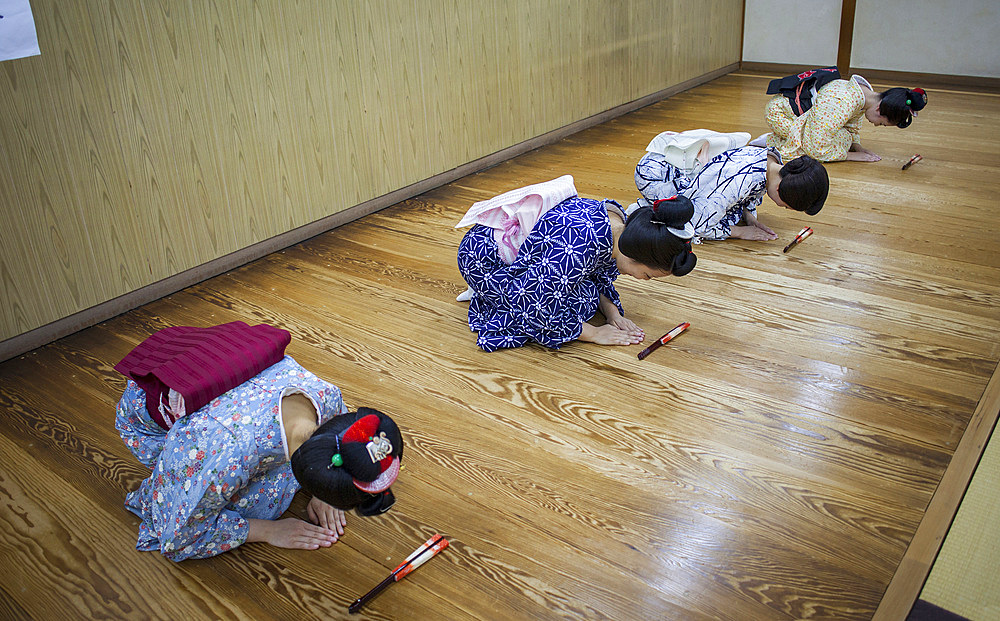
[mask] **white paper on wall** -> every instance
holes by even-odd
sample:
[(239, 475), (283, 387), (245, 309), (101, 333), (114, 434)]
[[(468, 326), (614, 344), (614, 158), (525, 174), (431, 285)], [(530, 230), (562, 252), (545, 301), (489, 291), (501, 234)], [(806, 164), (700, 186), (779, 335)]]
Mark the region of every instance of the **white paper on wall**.
[(40, 54), (34, 21), (28, 0), (0, 0), (0, 61), (21, 58)]

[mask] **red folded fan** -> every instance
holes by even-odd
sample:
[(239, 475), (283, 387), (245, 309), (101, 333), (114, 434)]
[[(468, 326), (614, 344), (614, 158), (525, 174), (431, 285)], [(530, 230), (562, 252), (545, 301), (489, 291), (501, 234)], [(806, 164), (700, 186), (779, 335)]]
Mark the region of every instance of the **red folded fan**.
[(113, 368), (135, 381), (146, 394), (147, 410), (154, 421), (165, 429), (169, 429), (178, 417), (167, 407), (169, 390), (173, 389), (184, 398), (185, 413), (194, 412), (216, 397), (241, 384), (282, 359), (291, 337), (289, 332), (266, 324), (260, 324), (252, 327), (243, 322), (238, 321), (206, 328), (179, 326), (159, 330), (137, 346)]

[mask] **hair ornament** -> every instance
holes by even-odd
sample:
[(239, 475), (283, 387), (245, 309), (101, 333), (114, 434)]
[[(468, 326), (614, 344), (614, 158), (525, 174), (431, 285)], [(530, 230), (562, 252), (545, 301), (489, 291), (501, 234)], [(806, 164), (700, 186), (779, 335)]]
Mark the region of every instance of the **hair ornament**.
[(335, 435), (335, 439), (337, 447), (337, 452), (333, 454), (331, 458), (331, 463), (326, 467), (329, 469), (333, 467), (339, 467), (343, 465), (343, 458), (340, 452), (340, 439), (339, 435)]
[(693, 224), (690, 222), (685, 223), (684, 227), (679, 229), (674, 227), (668, 227), (668, 230), (674, 235), (690, 244), (690, 240), (694, 237), (695, 231)]
[(383, 430), (378, 436), (370, 437), (370, 441), (366, 444), (366, 448), (373, 463), (377, 463), (389, 456), (392, 451), (392, 445), (386, 436), (386, 434)]
[(666, 201), (675, 201), (678, 197), (677, 193), (667, 198), (659, 199), (655, 200), (652, 205), (652, 209), (654, 213), (657, 213), (659, 204)]
[(380, 418), (372, 413), (359, 419), (344, 431), (343, 438), (344, 442), (355, 442), (364, 443), (372, 463), (378, 464), (380, 474), (372, 481), (364, 481), (354, 478), (354, 484), (358, 489), (371, 493), (379, 493), (389, 488), (398, 475), (400, 464), (399, 456), (393, 456), (394, 448), (385, 431), (379, 431)]

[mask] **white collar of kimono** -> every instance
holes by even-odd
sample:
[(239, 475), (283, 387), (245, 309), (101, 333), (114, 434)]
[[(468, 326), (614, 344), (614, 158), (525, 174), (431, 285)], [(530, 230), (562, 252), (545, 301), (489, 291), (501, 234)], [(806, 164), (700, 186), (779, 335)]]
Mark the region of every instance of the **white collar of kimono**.
[(874, 89), (868, 81), (862, 76), (854, 73), (851, 77), (851, 80), (868, 89), (874, 91)]

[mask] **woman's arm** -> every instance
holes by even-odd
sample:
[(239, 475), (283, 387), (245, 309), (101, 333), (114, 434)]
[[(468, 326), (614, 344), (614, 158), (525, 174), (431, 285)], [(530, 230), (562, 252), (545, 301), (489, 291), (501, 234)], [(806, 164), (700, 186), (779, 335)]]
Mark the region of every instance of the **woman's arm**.
[(759, 241), (767, 241), (777, 239), (777, 237), (774, 233), (756, 226), (734, 226), (730, 228), (730, 237), (736, 239)]
[(617, 306), (612, 300), (602, 293), (599, 299), (599, 310), (604, 315), (607, 320), (607, 323), (614, 323), (614, 320), (623, 317)]
[(756, 214), (756, 210), (751, 211), (749, 209), (744, 212), (744, 220), (747, 226), (737, 226), (731, 227), (731, 236), (739, 239), (764, 241), (777, 239), (777, 234), (770, 228), (759, 222)]
[(644, 339), (644, 331), (636, 324), (622, 315), (617, 305), (605, 295), (601, 294), (599, 300), (599, 309), (606, 319), (606, 323), (628, 333), (634, 337), (639, 337), (639, 343)]
[(851, 143), (851, 146), (847, 154), (845, 159), (849, 161), (862, 161), (869, 162), (880, 161), (881, 157), (875, 153), (863, 147), (858, 143)]
[(761, 162), (759, 149), (737, 149), (726, 159), (717, 158), (699, 172), (695, 180), (697, 190), (687, 195), (694, 204), (695, 212), (692, 222), (697, 236), (704, 240), (723, 240), (732, 236), (737, 237), (742, 233), (737, 225), (743, 219), (754, 214), (757, 206), (762, 203), (766, 178), (766, 159)]
[[(290, 499), (298, 487), (291, 478), (291, 488), (272, 487), (254, 477), (253, 464), (243, 459), (249, 449), (234, 438), (232, 431), (220, 423), (206, 428), (174, 427), (149, 479), (145, 480), (138, 491), (145, 529), (153, 536), (161, 554), (174, 561), (214, 556), (242, 545), (249, 537), (249, 521), (234, 508), (239, 506), (249, 506), (259, 494), (278, 495)], [(256, 528), (255, 537), (261, 537), (269, 533)]]
[(856, 117), (864, 102), (863, 95), (858, 94), (850, 84), (845, 81), (834, 81), (821, 89), (811, 109), (806, 113), (808, 117), (802, 127), (802, 151), (821, 162), (847, 160), (851, 145), (857, 142), (857, 122)]
[(581, 330), (578, 340), (588, 342), (605, 345), (631, 345), (643, 342), (643, 335), (634, 331), (623, 330), (609, 323), (598, 327), (583, 321)]

